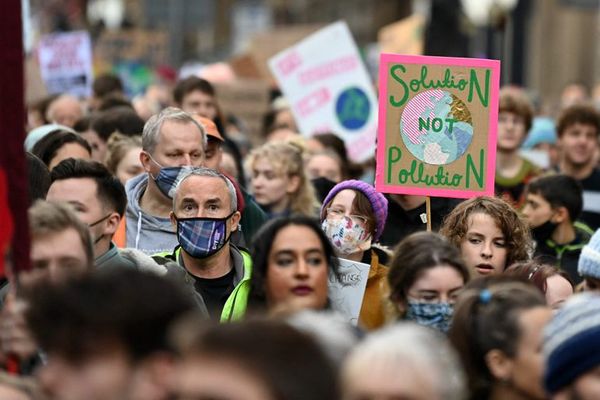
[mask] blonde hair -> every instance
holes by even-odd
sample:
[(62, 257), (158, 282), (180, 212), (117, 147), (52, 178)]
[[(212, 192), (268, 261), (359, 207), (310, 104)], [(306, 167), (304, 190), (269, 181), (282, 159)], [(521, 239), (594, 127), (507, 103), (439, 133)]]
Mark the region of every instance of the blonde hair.
[(308, 180), (304, 165), (303, 154), (304, 150), (297, 144), (293, 142), (269, 142), (251, 151), (246, 164), (248, 170), (251, 171), (258, 159), (266, 159), (279, 173), (288, 177), (296, 176), (301, 180), (298, 189), (295, 193), (289, 195), (289, 209), (292, 213), (310, 216), (316, 216), (318, 212), (319, 206), (312, 183)]
[(127, 136), (117, 132), (115, 132), (110, 137), (107, 144), (107, 152), (105, 160), (105, 164), (108, 170), (115, 176), (118, 165), (130, 149), (137, 147), (142, 147), (142, 140), (141, 136)]
[(430, 387), (436, 394), (438, 399), (459, 400), (465, 398), (466, 390), (465, 376), (461, 365), (459, 356), (446, 338), (434, 330), (408, 322), (402, 322), (373, 333), (355, 347), (346, 358), (341, 369), (342, 386), (347, 395), (362, 387), (355, 387), (356, 382), (361, 382), (357, 377), (373, 375), (393, 376), (400, 368), (409, 368), (425, 376)]

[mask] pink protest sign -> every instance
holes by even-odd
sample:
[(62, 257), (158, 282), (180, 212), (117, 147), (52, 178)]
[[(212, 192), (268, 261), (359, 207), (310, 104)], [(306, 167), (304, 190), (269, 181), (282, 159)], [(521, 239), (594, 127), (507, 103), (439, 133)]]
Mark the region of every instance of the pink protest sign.
[(377, 100), (373, 86), (348, 27), (345, 22), (337, 22), (320, 30), (270, 59), (269, 65), (290, 105), (300, 131), (304, 136), (309, 137), (320, 133), (333, 132), (345, 141), (349, 157), (355, 161), (361, 162), (372, 158), (374, 154), (377, 122)]
[(496, 60), (382, 54), (379, 73), (379, 116), (376, 175), (376, 187), (380, 192), (459, 198), (468, 198), (480, 195), (494, 195), (494, 187), (500, 62)]

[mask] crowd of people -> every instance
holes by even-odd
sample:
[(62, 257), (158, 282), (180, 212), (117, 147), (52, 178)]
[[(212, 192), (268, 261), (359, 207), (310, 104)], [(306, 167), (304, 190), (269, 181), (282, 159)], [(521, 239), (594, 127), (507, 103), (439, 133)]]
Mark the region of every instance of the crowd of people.
[[(510, 86), (500, 90), (495, 195), (464, 199), (432, 198), (428, 208), (424, 196), (379, 193), (373, 185), (373, 161), (357, 164), (348, 158), (344, 142), (334, 132), (303, 137), (284, 98), (275, 99), (260, 143), (231, 128), (232, 116), (223, 115), (212, 83), (194, 75), (176, 82), (170, 97), (149, 112), (126, 98), (120, 78), (105, 74), (94, 81), (94, 95), (87, 100), (60, 93), (28, 106), (28, 132), (24, 144), (27, 158), (29, 190), (30, 271), (7, 253), (0, 295), (0, 399), (222, 400), (527, 399), (585, 400), (600, 398), (600, 112), (584, 98), (570, 99), (552, 119), (535, 110), (526, 90)], [(331, 283), (344, 282), (343, 259), (369, 266), (359, 317), (353, 323), (339, 313), (330, 295)], [(3, 213), (0, 251), (9, 249), (12, 221)], [(0, 203), (8, 186), (0, 179)]]

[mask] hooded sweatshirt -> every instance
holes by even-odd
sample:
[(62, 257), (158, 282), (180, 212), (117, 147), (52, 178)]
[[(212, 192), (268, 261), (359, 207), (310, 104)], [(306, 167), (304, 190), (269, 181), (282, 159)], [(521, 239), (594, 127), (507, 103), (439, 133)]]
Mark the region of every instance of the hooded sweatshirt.
[(127, 247), (139, 250), (146, 254), (150, 255), (173, 250), (178, 244), (176, 233), (169, 218), (158, 217), (149, 214), (142, 210), (140, 206), (140, 200), (142, 195), (146, 189), (148, 182), (148, 174), (143, 173), (127, 181), (125, 187), (128, 200), (126, 212), (126, 227)]

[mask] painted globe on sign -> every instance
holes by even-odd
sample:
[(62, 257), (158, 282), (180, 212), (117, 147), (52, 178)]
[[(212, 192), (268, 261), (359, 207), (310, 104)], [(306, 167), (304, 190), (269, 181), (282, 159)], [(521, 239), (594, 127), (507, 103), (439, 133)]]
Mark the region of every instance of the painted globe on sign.
[(452, 163), (462, 156), (468, 148), (473, 138), (473, 126), (471, 114), (465, 103), (453, 94), (443, 90), (436, 89), (422, 92), (418, 94), (409, 101), (402, 113), (400, 123), (400, 132), (404, 143), (412, 155), (421, 161), (428, 164), (441, 165)]
[(357, 130), (363, 127), (368, 122), (371, 111), (371, 106), (366, 93), (361, 89), (357, 87), (351, 87), (341, 92), (336, 101), (336, 115), (339, 122), (345, 129), (352, 130)]

